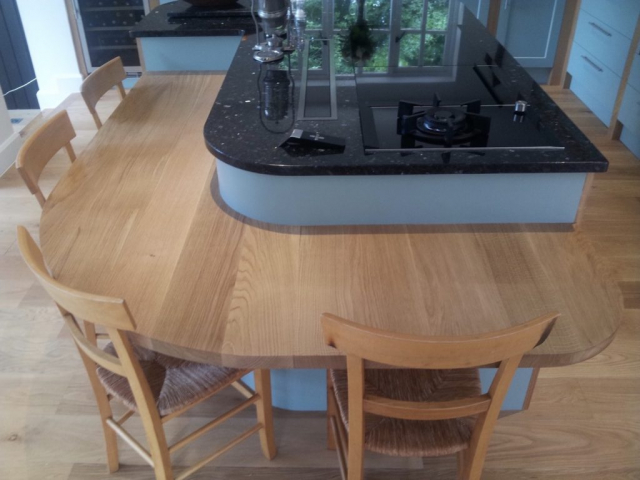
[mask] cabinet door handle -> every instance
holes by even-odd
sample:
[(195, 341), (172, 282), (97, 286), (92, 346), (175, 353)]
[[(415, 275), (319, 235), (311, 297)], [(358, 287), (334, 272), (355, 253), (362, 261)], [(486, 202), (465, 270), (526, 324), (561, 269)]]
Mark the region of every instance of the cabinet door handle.
[(581, 59), (582, 57), (585, 61), (599, 72), (603, 72), (603, 69), (596, 64), (586, 56), (582, 54)]
[(611, 38), (612, 34), (594, 22), (589, 22), (589, 25), (598, 30), (607, 36)]

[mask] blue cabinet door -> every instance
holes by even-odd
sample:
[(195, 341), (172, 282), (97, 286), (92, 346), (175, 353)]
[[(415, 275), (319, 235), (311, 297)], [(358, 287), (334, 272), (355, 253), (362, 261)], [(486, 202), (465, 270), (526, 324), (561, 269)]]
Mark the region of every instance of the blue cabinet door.
[(488, 21), (489, 9), (490, 0), (462, 0), (462, 2), (467, 8), (471, 10), (478, 19), (486, 26)]
[(502, 0), (501, 9), (497, 33), (497, 38), (518, 61), (523, 67), (536, 68), (551, 68), (554, 62), (566, 0)]

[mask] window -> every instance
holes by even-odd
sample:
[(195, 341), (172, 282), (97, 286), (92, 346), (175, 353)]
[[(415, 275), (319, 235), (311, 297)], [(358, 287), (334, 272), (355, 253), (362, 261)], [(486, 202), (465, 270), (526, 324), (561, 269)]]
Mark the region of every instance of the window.
[[(307, 0), (303, 1), (307, 18), (307, 34), (316, 38), (336, 38), (336, 48), (333, 52), (337, 75), (352, 74), (353, 68), (350, 60), (345, 59), (341, 51), (339, 38), (344, 37), (357, 18), (366, 21), (371, 39), (377, 48), (371, 52), (363, 52), (366, 67), (358, 66), (358, 72), (373, 74), (422, 67), (434, 67), (451, 65), (457, 35), (447, 35), (448, 31), (455, 27), (456, 3), (449, 0)], [(322, 69), (327, 63), (326, 59), (313, 57), (309, 61), (309, 68)]]

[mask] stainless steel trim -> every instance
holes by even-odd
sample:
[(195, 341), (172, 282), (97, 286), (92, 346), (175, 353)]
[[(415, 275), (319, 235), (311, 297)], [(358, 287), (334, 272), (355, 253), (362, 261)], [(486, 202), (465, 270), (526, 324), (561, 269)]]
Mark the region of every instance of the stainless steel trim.
[(604, 34), (609, 37), (613, 36), (612, 35), (609, 31), (605, 30), (605, 29), (594, 22), (589, 22), (589, 26), (590, 25)]
[(258, 14), (261, 18), (266, 19), (282, 18), (286, 16), (287, 10), (286, 8), (280, 11), (270, 12), (262, 10), (258, 10)]
[(581, 58), (594, 68), (599, 72), (603, 72), (603, 69), (585, 55), (581, 55)]
[[(310, 39), (305, 44), (303, 56), (302, 73), (297, 120), (312, 120), (316, 121), (323, 120), (335, 120), (338, 118), (337, 113), (337, 99), (335, 73), (335, 63), (333, 54), (334, 50), (334, 39)], [(308, 60), (310, 44), (313, 41), (322, 41), (327, 42), (328, 48), (330, 99), (331, 115), (326, 117), (309, 117), (305, 116), (306, 93), (308, 77)]]
[(481, 153), (485, 151), (508, 150), (517, 150), (521, 151), (526, 150), (551, 150), (556, 151), (565, 150), (565, 147), (551, 146), (531, 146), (527, 147), (457, 147), (449, 148), (445, 147), (427, 148), (397, 148), (387, 149), (365, 148), (365, 153), (391, 153), (396, 152), (400, 153), (411, 152), (420, 152), (424, 153), (435, 152), (446, 152), (453, 153), (462, 151), (465, 152), (476, 152)]

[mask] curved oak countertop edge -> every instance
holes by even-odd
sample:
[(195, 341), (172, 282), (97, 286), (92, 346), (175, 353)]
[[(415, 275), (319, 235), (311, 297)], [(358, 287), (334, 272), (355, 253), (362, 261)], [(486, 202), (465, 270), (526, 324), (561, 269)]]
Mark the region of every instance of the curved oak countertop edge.
[(525, 359), (523, 366), (559, 366), (586, 360), (605, 348), (612, 340), (621, 319), (621, 294), (580, 232), (546, 226), (495, 226), (276, 227), (254, 222), (224, 208), (210, 194), (216, 166), (201, 139), (201, 127), (222, 80), (220, 75), (144, 75), (52, 191), (41, 217), (40, 236), (44, 256), (54, 276), (71, 287), (126, 299), (136, 320), (143, 345), (187, 359), (234, 366), (258, 366), (266, 368), (322, 368), (343, 363), (323, 343), (318, 319), (323, 311), (366, 320), (373, 326), (420, 334), (470, 334), (502, 328), (554, 309), (565, 315), (545, 344)]
[[(226, 366), (232, 368), (249, 368), (254, 369), (261, 368), (284, 369), (346, 369), (346, 357), (338, 353), (321, 357), (314, 356), (278, 357), (267, 357), (261, 356), (253, 357), (202, 351), (184, 347), (150, 338), (133, 335), (134, 341), (144, 347), (160, 353), (195, 362)], [(533, 352), (524, 356), (520, 364), (520, 368), (540, 368), (563, 367), (586, 361), (594, 357), (606, 349), (614, 341), (618, 329), (612, 335), (589, 349), (570, 353), (547, 355), (540, 355)], [(368, 363), (366, 368), (375, 368), (380, 366)], [(484, 367), (497, 367), (497, 365), (485, 365)]]

